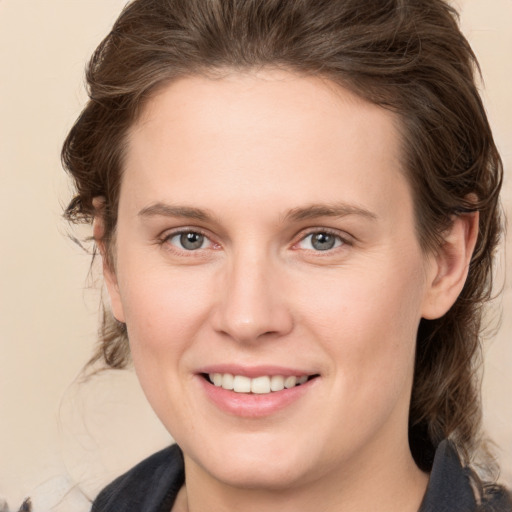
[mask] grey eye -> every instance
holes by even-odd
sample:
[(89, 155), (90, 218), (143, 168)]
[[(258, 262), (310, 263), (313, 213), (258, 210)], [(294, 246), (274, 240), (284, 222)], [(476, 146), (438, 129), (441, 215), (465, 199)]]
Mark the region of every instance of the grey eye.
[(195, 250), (200, 248), (203, 246), (205, 237), (199, 233), (190, 232), (180, 234), (180, 242), (181, 246), (187, 250)]
[(313, 250), (318, 251), (327, 251), (340, 246), (344, 243), (340, 236), (332, 234), (328, 232), (323, 232), (319, 231), (319, 232), (309, 234), (300, 242), (299, 246), (303, 249)]
[(173, 235), (168, 238), (168, 242), (178, 248), (184, 250), (188, 251), (192, 251), (205, 248), (210, 244), (209, 239), (205, 236), (200, 233), (192, 231), (184, 231), (186, 232), (177, 233)]
[(322, 251), (328, 250), (334, 248), (336, 241), (336, 237), (328, 233), (316, 233), (312, 235), (311, 243), (312, 247), (317, 250)]

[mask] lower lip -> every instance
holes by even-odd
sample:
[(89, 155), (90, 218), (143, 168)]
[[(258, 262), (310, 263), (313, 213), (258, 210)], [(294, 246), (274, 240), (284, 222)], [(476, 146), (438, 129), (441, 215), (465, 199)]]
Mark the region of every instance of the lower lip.
[(257, 418), (271, 415), (289, 406), (298, 400), (312, 389), (319, 377), (312, 379), (301, 385), (275, 392), (264, 394), (237, 393), (214, 385), (201, 376), (198, 376), (203, 389), (210, 401), (214, 403), (222, 411), (236, 416), (248, 418)]

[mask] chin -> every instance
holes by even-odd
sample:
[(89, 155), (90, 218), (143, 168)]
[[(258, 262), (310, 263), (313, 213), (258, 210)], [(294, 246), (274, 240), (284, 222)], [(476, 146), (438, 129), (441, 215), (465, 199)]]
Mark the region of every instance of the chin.
[(305, 444), (299, 440), (285, 443), (281, 440), (263, 440), (247, 439), (243, 442), (217, 443), (210, 449), (200, 453), (198, 458), (191, 454), (196, 465), (216, 480), (235, 488), (270, 490), (275, 491), (289, 489), (315, 478), (311, 458), (307, 456), (304, 450)]
[(240, 463), (235, 459), (227, 458), (223, 461), (226, 467), (221, 469), (217, 468), (211, 474), (215, 479), (235, 488), (272, 491), (282, 491), (293, 488), (306, 481), (308, 473), (307, 469), (304, 465), (292, 467), (289, 461), (263, 460), (259, 460), (253, 463), (249, 466), (245, 463)]

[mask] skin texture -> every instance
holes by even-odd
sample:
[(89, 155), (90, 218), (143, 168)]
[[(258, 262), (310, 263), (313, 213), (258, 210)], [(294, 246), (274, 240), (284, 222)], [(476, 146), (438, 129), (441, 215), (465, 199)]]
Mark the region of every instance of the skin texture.
[[(435, 255), (422, 253), (416, 235), (411, 192), (401, 166), (397, 119), (393, 114), (323, 80), (270, 69), (241, 74), (228, 72), (223, 78), (187, 77), (157, 92), (130, 133), (120, 197), (119, 216), (114, 253), (115, 269), (104, 268), (114, 316), (127, 324), (134, 366), (150, 404), (185, 453), (186, 483), (174, 510), (257, 511), (346, 510), (417, 511), (429, 477), (416, 468), (408, 448), (407, 421), (412, 381), (416, 331), (421, 317), (436, 318), (451, 306), (463, 285), (476, 233), (477, 215), (459, 216), (446, 236), (446, 243)], [(200, 369), (219, 364), (276, 365), (317, 375), (299, 399), (269, 415), (242, 417), (219, 409), (206, 395)], [(204, 242), (197, 250), (186, 250), (179, 242), (182, 231), (204, 234)], [(311, 232), (334, 235), (334, 248), (320, 251), (312, 243)], [(97, 215), (94, 233), (101, 249), (102, 218)]]

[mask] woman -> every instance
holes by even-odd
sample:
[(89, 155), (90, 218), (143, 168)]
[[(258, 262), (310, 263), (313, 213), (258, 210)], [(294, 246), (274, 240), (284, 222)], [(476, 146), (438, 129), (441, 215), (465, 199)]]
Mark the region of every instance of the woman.
[(93, 503), (93, 511), (312, 510), (451, 511), (512, 509), (504, 489), (483, 483), (469, 467), (480, 448), (480, 412), (475, 364), (479, 355), (482, 306), (490, 295), (493, 253), (500, 234), (498, 199), (503, 169), (474, 81), (475, 57), (458, 28), (453, 10), (440, 0), (388, 1), (136, 0), (129, 4), (92, 58), (87, 75), (91, 99), (65, 141), (62, 158), (78, 189), (65, 215), (72, 221), (92, 221), (110, 299), (103, 322), (101, 347), (93, 359), (119, 369), (132, 359), (146, 398), (178, 444), (149, 458), (106, 488)]

